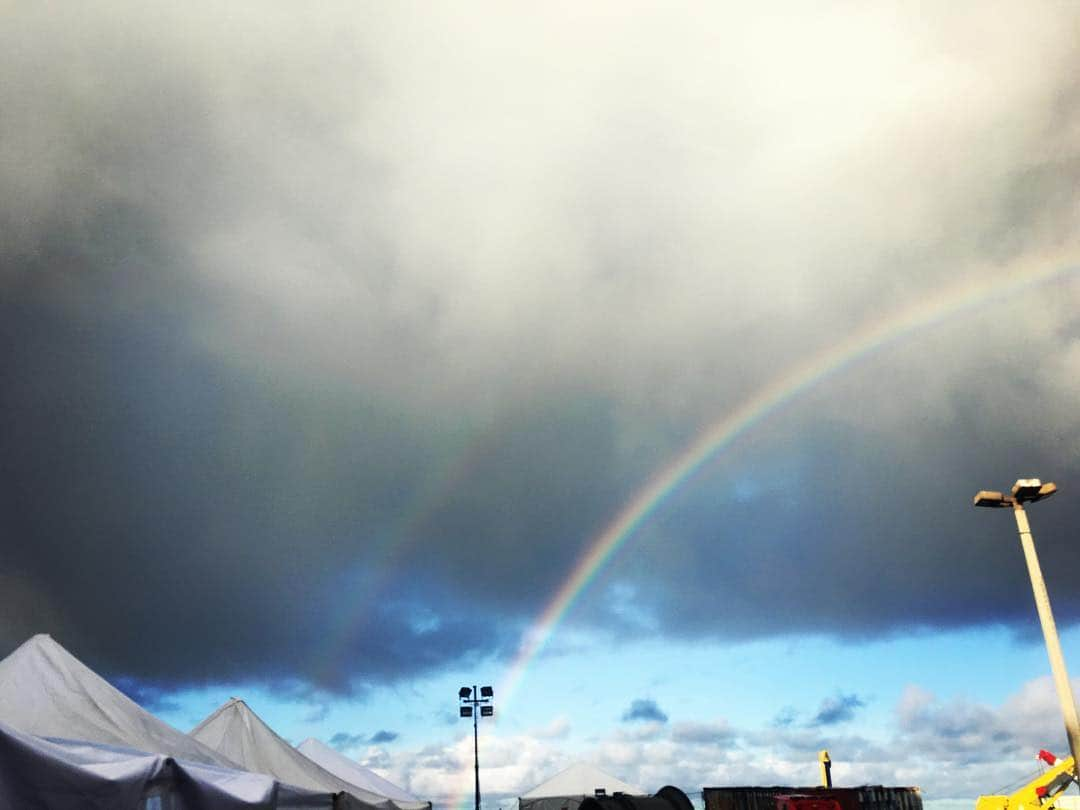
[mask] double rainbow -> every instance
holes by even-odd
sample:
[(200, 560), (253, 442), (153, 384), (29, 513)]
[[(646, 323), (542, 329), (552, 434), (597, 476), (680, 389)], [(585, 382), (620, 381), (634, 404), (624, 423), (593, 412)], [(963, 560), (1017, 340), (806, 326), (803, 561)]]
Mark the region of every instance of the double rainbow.
[(866, 325), (770, 382), (731, 412), (705, 430), (673, 460), (650, 479), (590, 543), (557, 593), (525, 632), (517, 652), (499, 685), (500, 706), (504, 712), (531, 664), (546, 647), (562, 620), (610, 559), (657, 508), (708, 459), (823, 380), (884, 347), (918, 331), (1072, 273), (1080, 267), (1073, 256), (1058, 255), (1042, 257), (1023, 266), (958, 284)]

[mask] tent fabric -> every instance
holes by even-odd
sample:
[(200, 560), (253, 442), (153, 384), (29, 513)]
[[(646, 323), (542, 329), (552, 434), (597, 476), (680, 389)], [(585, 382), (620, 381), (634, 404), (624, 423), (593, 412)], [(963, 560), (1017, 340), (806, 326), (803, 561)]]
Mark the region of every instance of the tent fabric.
[(645, 791), (638, 787), (622, 781), (586, 763), (576, 763), (518, 798), (519, 810), (576, 810), (585, 798), (592, 797), (597, 789), (604, 789), (608, 796), (618, 793), (640, 796), (646, 795)]
[(40, 810), (333, 810), (333, 799), (329, 794), (299, 789), (277, 783), (273, 778), (104, 744), (37, 737), (0, 723), (0, 807)]
[(396, 810), (388, 798), (352, 784), (322, 768), (279, 736), (243, 701), (232, 697), (190, 732), (191, 737), (229, 759), (236, 761), (243, 769), (272, 776), (284, 782), (306, 788), (347, 794), (342, 800), (346, 806), (363, 810)]
[(351, 784), (391, 799), (400, 810), (430, 810), (431, 802), (420, 800), (381, 776), (316, 739), (308, 738), (297, 746), (297, 750), (329, 772)]
[(144, 752), (174, 757), (192, 762), (235, 768), (235, 763), (170, 726), (145, 710), (87, 667), (47, 634), (34, 636), (0, 662), (0, 721), (28, 734), (119, 746)]

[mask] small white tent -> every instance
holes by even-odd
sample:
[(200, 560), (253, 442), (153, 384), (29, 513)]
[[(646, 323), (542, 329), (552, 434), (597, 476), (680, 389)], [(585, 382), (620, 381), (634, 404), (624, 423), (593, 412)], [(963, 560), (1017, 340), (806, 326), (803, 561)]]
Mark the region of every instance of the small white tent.
[(312, 789), (347, 794), (339, 802), (340, 806), (365, 810), (395, 810), (388, 798), (350, 783), (329, 772), (297, 750), (277, 734), (241, 700), (232, 697), (190, 732), (191, 737), (239, 764), (243, 769), (269, 775), (290, 784)]
[(400, 810), (430, 810), (432, 803), (420, 800), (386, 779), (314, 738), (308, 738), (297, 746), (298, 750), (323, 768), (349, 783), (390, 798)]
[(575, 763), (545, 782), (533, 788), (518, 799), (519, 810), (575, 810), (585, 798), (594, 796), (597, 790), (603, 790), (608, 796), (618, 793), (641, 796), (647, 793), (640, 788), (622, 781), (587, 763)]

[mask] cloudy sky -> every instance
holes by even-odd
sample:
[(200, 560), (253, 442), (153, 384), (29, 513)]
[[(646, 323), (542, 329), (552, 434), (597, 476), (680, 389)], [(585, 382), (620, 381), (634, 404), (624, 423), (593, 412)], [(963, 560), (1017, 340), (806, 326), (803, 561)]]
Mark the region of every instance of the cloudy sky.
[[(1080, 8), (1066, 3), (576, 4), (14, 2), (0, 27), (0, 487), (0, 653), (44, 631), (184, 731), (236, 693), (293, 742), (317, 735), (446, 808), (471, 795), (471, 728), (455, 717), (458, 685), (493, 683), (499, 703), (480, 743), (489, 810), (581, 758), (643, 787), (814, 782), (818, 748), (831, 749), (837, 783), (921, 784), (928, 800), (961, 806), (1033, 771), (1037, 748), (1065, 745), (1012, 518), (971, 508), (972, 493), (1038, 474), (1062, 489), (1031, 516), (1068, 656), (1080, 675), (1080, 559), (1073, 551), (1080, 493)], [(702, 437), (771, 390), (775, 406), (669, 487), (542, 634), (534, 629), (607, 528)]]

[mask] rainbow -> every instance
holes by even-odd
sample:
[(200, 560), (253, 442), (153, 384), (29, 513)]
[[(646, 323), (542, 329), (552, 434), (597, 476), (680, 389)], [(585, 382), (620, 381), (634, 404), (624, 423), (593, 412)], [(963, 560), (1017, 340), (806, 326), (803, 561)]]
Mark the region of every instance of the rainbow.
[(357, 641), (368, 629), (368, 625), (379, 612), (375, 609), (390, 583), (389, 575), (402, 555), (423, 537), (439, 508), (444, 506), (469, 478), (479, 458), (492, 446), (498, 435), (489, 429), (476, 435), (471, 431), (461, 437), (442, 465), (433, 471), (427, 487), (418, 493), (411, 508), (405, 510), (395, 524), (369, 538), (361, 559), (337, 573), (336, 588), (356, 595), (350, 610), (333, 613), (318, 642), (319, 650), (315, 657), (318, 677), (324, 682), (333, 682), (341, 673), (349, 670), (348, 662)]
[(588, 546), (557, 593), (523, 635), (516, 655), (499, 683), (500, 708), (504, 713), (532, 661), (541, 653), (575, 602), (596, 578), (605, 565), (644, 521), (710, 457), (729, 446), (732, 442), (825, 379), (887, 345), (947, 319), (1019, 293), (1078, 269), (1075, 259), (1060, 255), (1045, 257), (1022, 268), (962, 282), (868, 324), (770, 382), (736, 408), (698, 435), (682, 452), (641, 487)]

